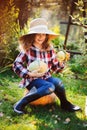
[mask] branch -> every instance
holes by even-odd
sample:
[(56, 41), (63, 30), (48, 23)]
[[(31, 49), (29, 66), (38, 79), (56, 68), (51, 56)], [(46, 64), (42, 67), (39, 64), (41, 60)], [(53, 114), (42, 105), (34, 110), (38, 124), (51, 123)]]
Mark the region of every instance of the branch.
[[(81, 26), (85, 28), (87, 28), (87, 25), (80, 24), (72, 23), (73, 22), (69, 23), (72, 25)], [(60, 22), (60, 24), (68, 24), (68, 22)]]

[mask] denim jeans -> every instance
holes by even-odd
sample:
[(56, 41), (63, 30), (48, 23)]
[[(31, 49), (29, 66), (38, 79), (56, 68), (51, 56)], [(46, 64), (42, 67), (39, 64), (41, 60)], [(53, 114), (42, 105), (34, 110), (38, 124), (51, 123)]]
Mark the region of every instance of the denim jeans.
[(36, 79), (31, 82), (29, 86), (27, 86), (28, 91), (29, 90), (33, 87), (35, 86), (37, 90), (37, 95), (38, 93), (41, 97), (52, 93), (53, 92), (57, 93), (55, 92), (59, 91), (57, 92), (62, 92), (64, 89), (64, 85), (63, 85), (61, 80), (59, 78), (51, 77), (49, 78), (45, 80), (44, 80), (40, 78)]

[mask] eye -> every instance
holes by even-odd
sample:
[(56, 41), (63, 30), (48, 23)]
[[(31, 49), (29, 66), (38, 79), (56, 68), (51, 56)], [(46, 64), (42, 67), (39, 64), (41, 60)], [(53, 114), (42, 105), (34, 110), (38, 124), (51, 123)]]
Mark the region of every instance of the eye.
[(41, 34), (44, 36), (46, 36), (46, 34)]

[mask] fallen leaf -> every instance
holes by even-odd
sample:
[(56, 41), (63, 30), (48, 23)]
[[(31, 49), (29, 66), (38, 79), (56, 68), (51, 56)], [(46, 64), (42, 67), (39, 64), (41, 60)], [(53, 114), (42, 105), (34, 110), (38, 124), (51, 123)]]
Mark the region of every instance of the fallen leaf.
[(55, 119), (54, 124), (57, 124), (57, 120), (56, 121)]
[(55, 118), (58, 118), (58, 115), (55, 115)]
[(0, 113), (0, 117), (3, 117), (4, 115), (1, 111)]
[(56, 119), (59, 121), (62, 119), (59, 117)]
[(52, 116), (53, 117), (55, 117), (54, 113)]
[(0, 102), (0, 106), (2, 103), (3, 102)]
[(12, 75), (12, 78), (14, 78), (14, 75)]
[(83, 123), (83, 126), (86, 127), (87, 127), (87, 123)]
[(56, 120), (59, 121), (62, 119), (57, 115), (55, 115)]
[(49, 112), (52, 112), (52, 109), (49, 109)]
[(64, 122), (62, 123), (67, 124), (71, 121), (70, 118), (66, 118)]

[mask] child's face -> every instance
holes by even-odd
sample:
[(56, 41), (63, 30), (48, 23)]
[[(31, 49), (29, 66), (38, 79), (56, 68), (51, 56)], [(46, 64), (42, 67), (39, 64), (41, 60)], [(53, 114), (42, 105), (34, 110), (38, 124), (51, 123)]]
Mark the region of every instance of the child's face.
[(36, 34), (35, 39), (35, 43), (37, 43), (41, 45), (45, 40), (46, 38), (46, 34)]

